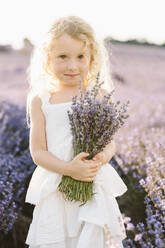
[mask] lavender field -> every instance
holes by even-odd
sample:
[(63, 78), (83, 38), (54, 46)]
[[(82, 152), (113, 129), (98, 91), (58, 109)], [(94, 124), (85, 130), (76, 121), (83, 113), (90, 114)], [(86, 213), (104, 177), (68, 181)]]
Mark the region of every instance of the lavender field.
[[(115, 43), (111, 44), (110, 51), (112, 78), (115, 85), (115, 99), (122, 102), (130, 101), (129, 108), (129, 116), (125, 124), (115, 137), (117, 150), (113, 164), (128, 187), (128, 191), (118, 199), (119, 204), (126, 226), (128, 237), (123, 243), (124, 247), (161, 248), (165, 248), (165, 107), (165, 76), (164, 72), (165, 58), (165, 48), (153, 46), (132, 45)], [(25, 127), (22, 127), (22, 122), (16, 126), (16, 129), (21, 126), (22, 133), (9, 127), (4, 128), (5, 124), (17, 117), (18, 124), (23, 115), (23, 112), (19, 112), (17, 108), (22, 108), (25, 112), (26, 96), (28, 87), (25, 73), (26, 69), (29, 64), (29, 54), (22, 52), (13, 51), (9, 52), (0, 52), (0, 103), (6, 101), (4, 105), (0, 104), (0, 135), (1, 139), (0, 144), (0, 173), (5, 179), (7, 165), (11, 165), (11, 171), (18, 162), (17, 168), (21, 168), (17, 175), (22, 171), (22, 161), (28, 157), (28, 147), (27, 138), (28, 134), (26, 129), (26, 136), (17, 140), (18, 136), (25, 134)], [(20, 239), (20, 226), (23, 225), (24, 230), (21, 239), (25, 238), (28, 226), (31, 220), (32, 207), (25, 204), (22, 209), (20, 204), (20, 208), (17, 223), (13, 223), (17, 216), (14, 210), (12, 215), (4, 225), (4, 230), (10, 223), (11, 229), (8, 234), (4, 234), (2, 228), (0, 231), (0, 243), (2, 248), (19, 247), (25, 247)], [(28, 173), (29, 164), (25, 163), (24, 168), (25, 174), (19, 179), (25, 193), (30, 174), (34, 168), (32, 165)], [(0, 201), (0, 207), (1, 219), (4, 220), (5, 216), (5, 205), (1, 194)], [(13, 146), (6, 142), (4, 147), (2, 140), (10, 140), (11, 136), (15, 136), (12, 141)], [(0, 178), (0, 192), (4, 191), (8, 184), (2, 185), (2, 181)], [(18, 200), (15, 204), (24, 200), (22, 193), (17, 194)], [(12, 104), (11, 110), (5, 106), (8, 102)], [(10, 206), (11, 209), (18, 209), (14, 206)], [(6, 110), (7, 117), (3, 119)], [(15, 224), (13, 230), (11, 223)], [(7, 201), (9, 206), (10, 196)], [(8, 161), (14, 160), (13, 164)], [(26, 179), (26, 183), (22, 184)], [(3, 169), (5, 163), (5, 169)]]

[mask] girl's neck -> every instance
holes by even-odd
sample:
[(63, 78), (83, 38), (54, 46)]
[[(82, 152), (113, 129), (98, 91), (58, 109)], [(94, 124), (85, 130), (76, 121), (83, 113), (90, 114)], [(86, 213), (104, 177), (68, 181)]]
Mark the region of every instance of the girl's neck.
[[(71, 93), (75, 94), (79, 92), (79, 85), (71, 86), (67, 86), (58, 84), (58, 85), (56, 84), (55, 86), (53, 83), (54, 88), (55, 89), (51, 91), (62, 93), (71, 94), (73, 94)], [(84, 84), (83, 84), (81, 84), (81, 89), (84, 94), (86, 90), (86, 88)]]

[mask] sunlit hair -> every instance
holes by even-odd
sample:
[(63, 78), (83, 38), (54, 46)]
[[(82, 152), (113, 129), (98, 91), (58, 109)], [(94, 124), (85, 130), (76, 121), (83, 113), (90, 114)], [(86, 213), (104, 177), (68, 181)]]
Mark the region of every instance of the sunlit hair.
[(93, 28), (85, 21), (81, 18), (76, 16), (68, 16), (66, 17), (62, 17), (54, 21), (51, 25), (48, 31), (43, 38), (33, 50), (30, 59), (30, 64), (27, 70), (27, 79), (29, 84), (28, 95), (27, 93), (26, 114), (27, 124), (30, 128), (29, 116), (30, 118), (30, 106), (32, 98), (36, 95), (39, 95), (43, 92), (48, 91), (54, 89), (55, 91), (55, 86), (56, 82), (53, 74), (50, 68), (49, 63), (50, 55), (52, 51), (53, 41), (58, 38), (65, 33), (69, 35), (73, 38), (77, 39), (84, 42), (87, 47), (89, 47), (91, 56), (91, 61), (89, 70), (87, 78), (83, 79), (82, 83), (89, 89), (95, 84), (96, 77), (99, 71), (100, 75), (100, 82), (104, 81), (101, 87), (105, 89), (109, 92), (114, 89), (113, 83), (111, 79), (110, 66), (109, 56), (103, 40), (97, 39), (96, 38)]

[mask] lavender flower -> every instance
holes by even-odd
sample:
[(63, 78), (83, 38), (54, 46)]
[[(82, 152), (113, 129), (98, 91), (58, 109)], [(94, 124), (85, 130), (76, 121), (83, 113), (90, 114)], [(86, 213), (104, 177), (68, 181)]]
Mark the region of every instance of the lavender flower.
[[(121, 144), (120, 151), (120, 160), (119, 160), (121, 168), (123, 169), (127, 168), (125, 175), (125, 177), (129, 179), (130, 188), (136, 197), (136, 203), (133, 207), (138, 209), (138, 205), (140, 201), (143, 206), (142, 199), (144, 203), (144, 208), (145, 216), (143, 210), (139, 212), (138, 217), (141, 222), (138, 223), (135, 228), (135, 237), (133, 242), (137, 243), (138, 247), (153, 247), (164, 248), (165, 246), (165, 182), (164, 178), (165, 174), (165, 137), (164, 126), (156, 128), (145, 126), (136, 128), (124, 139), (124, 136), (121, 137), (122, 141), (118, 143)], [(141, 193), (143, 193), (136, 196), (137, 189), (136, 185), (139, 181), (138, 193), (141, 186)], [(148, 115), (148, 121), (150, 124), (150, 118)], [(152, 112), (151, 118), (153, 118), (153, 114)], [(142, 216), (144, 218), (142, 223)], [(142, 235), (136, 236), (138, 234)]]
[[(90, 155), (85, 159), (91, 159), (95, 155), (103, 150), (108, 143), (110, 143), (114, 135), (124, 123), (124, 120), (129, 117), (126, 114), (127, 108), (129, 101), (125, 104), (123, 104), (119, 109), (118, 105), (121, 103), (118, 100), (116, 104), (111, 101), (109, 102), (111, 96), (114, 92), (114, 90), (106, 96), (101, 100), (96, 97), (103, 82), (99, 84), (99, 73), (96, 79), (96, 83), (92, 90), (86, 92), (85, 96), (83, 96), (81, 88), (81, 79), (79, 84), (80, 96), (78, 100), (77, 95), (72, 98), (73, 102), (71, 108), (72, 112), (68, 111), (68, 115), (71, 129), (73, 137), (73, 144), (74, 156), (82, 152), (86, 152)], [(60, 184), (59, 185), (59, 189), (64, 195), (65, 199), (83, 202), (81, 206), (87, 202), (87, 200), (91, 199), (93, 195), (93, 189), (92, 191), (93, 182), (87, 182), (79, 181), (67, 176), (63, 176)]]

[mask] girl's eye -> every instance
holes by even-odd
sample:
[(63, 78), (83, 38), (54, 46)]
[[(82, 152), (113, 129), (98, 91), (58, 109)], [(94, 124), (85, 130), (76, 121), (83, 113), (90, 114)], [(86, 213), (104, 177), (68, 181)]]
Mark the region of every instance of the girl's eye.
[(78, 56), (80, 59), (84, 57), (83, 55), (80, 55)]
[(59, 57), (63, 59), (67, 56), (64, 55), (60, 55)]
[[(60, 55), (59, 57), (63, 59), (66, 58), (66, 55)], [(78, 58), (82, 59), (84, 56), (85, 55), (79, 55)]]

